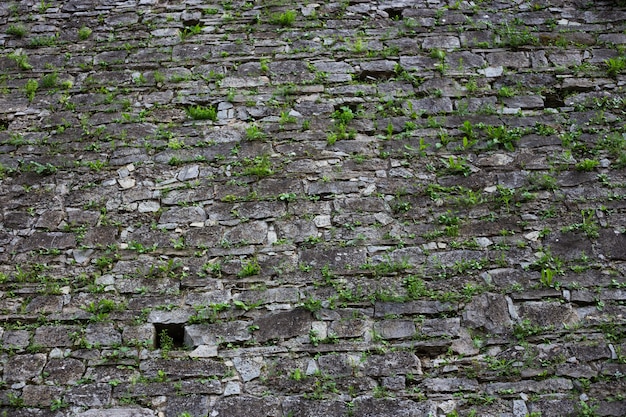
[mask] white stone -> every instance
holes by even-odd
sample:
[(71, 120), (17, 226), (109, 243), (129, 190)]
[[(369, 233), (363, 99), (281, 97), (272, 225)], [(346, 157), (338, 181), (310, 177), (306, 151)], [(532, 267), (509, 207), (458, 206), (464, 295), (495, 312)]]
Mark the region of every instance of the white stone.
[(314, 222), (315, 226), (321, 228), (330, 227), (332, 223), (331, 222), (331, 216), (329, 215), (319, 215), (314, 218)]
[(241, 389), (240, 384), (234, 381), (230, 381), (228, 382), (227, 382), (224, 389), (224, 394), (222, 395), (227, 396), (238, 395), (241, 393)]
[(268, 230), (267, 237), (267, 242), (269, 245), (273, 245), (274, 244), (278, 241), (277, 234), (274, 229), (272, 225)]
[(134, 187), (136, 183), (136, 180), (132, 178), (128, 177), (124, 177), (117, 180), (118, 184), (124, 189), (128, 189)]
[(215, 345), (211, 346), (207, 345), (201, 345), (189, 353), (189, 357), (196, 358), (201, 358), (216, 357), (218, 354), (217, 346)]
[(489, 239), (485, 237), (480, 237), (475, 239), (479, 246), (483, 248), (485, 248), (493, 244), (493, 242)]
[(261, 373), (262, 362), (261, 358), (247, 358), (235, 357), (233, 359), (233, 363), (239, 374), (243, 382), (247, 382), (259, 377)]
[(539, 238), (541, 233), (538, 231), (533, 231), (523, 236), (528, 240), (533, 241), (537, 241)]
[(379, 212), (381, 213), (376, 213), (374, 216), (375, 220), (384, 226), (390, 224), (394, 221), (393, 217), (392, 217), (386, 213)]
[(327, 336), (327, 324), (324, 322), (320, 321), (316, 321), (311, 324), (311, 331), (315, 333), (316, 337), (320, 339), (325, 339)]
[(312, 375), (318, 372), (319, 370), (319, 368), (316, 361), (312, 359), (308, 362), (306, 370), (306, 375)]
[(73, 249), (72, 252), (73, 257), (77, 264), (84, 264), (89, 261), (91, 255), (93, 254), (94, 250), (92, 249)]
[(513, 400), (513, 416), (516, 417), (524, 417), (528, 415), (528, 410), (524, 400)]
[(498, 77), (502, 75), (503, 73), (503, 69), (502, 65), (497, 67), (489, 67), (482, 69), (478, 69), (478, 73), (485, 75), (487, 77)]
[(453, 412), (456, 408), (457, 404), (456, 401), (452, 400), (448, 400), (438, 404), (438, 410), (444, 414), (448, 414)]
[(143, 201), (145, 202), (140, 202), (138, 205), (138, 211), (141, 213), (156, 212), (160, 209), (160, 205), (158, 202), (154, 201)]
[(63, 349), (57, 348), (55, 348), (51, 350), (49, 354), (49, 359), (60, 359), (65, 357), (65, 353)]
[(191, 166), (185, 167), (181, 169), (176, 178), (180, 181), (184, 181), (197, 178), (199, 174), (199, 166), (197, 165), (193, 165)]
[(365, 196), (371, 196), (376, 190), (376, 185), (374, 184), (370, 184), (363, 190), (362, 194)]
[(114, 285), (115, 281), (115, 279), (113, 275), (109, 274), (105, 274), (95, 278), (95, 281), (94, 281), (96, 285)]

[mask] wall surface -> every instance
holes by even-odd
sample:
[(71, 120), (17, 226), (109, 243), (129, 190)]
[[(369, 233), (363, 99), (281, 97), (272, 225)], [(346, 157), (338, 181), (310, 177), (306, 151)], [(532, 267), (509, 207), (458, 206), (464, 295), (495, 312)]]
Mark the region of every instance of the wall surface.
[(422, 0), (326, 2), (163, 0), (6, 0), (0, 4), (0, 416), (73, 417), (492, 416), (626, 416), (626, 128), (626, 5), (619, 1), (456, 1)]

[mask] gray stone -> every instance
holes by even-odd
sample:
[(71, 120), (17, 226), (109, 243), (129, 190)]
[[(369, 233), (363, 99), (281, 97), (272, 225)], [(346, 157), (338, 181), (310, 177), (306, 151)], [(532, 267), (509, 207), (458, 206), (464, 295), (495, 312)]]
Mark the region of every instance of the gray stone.
[(302, 335), (308, 334), (312, 320), (311, 314), (306, 310), (299, 308), (291, 311), (275, 313), (264, 316), (256, 320), (255, 323), (259, 328), (254, 334), (254, 338), (261, 343), (273, 339), (286, 339)]
[(369, 328), (369, 326), (367, 322), (363, 320), (355, 319), (350, 320), (346, 319), (341, 319), (343, 320), (332, 321), (328, 327), (328, 332), (335, 335), (340, 338), (362, 337)]
[(278, 398), (267, 397), (265, 398), (258, 398), (245, 395), (240, 396), (232, 396), (219, 398), (212, 409), (212, 414), (221, 417), (238, 417), (252, 415), (270, 417), (278, 417), (282, 416), (280, 405)]
[(41, 353), (33, 354), (16, 355), (11, 358), (11, 365), (4, 368), (4, 381), (9, 383), (16, 382), (29, 382), (32, 380), (39, 380), (44, 366), (46, 362), (46, 355)]
[(185, 181), (197, 178), (199, 174), (199, 166), (197, 165), (190, 165), (192, 166), (187, 166), (182, 169), (178, 172), (177, 179), (180, 181)]
[(186, 378), (205, 378), (213, 376), (221, 376), (225, 373), (227, 368), (224, 363), (211, 359), (200, 358), (192, 360), (160, 359), (146, 360), (141, 362), (140, 367), (141, 372), (148, 378), (157, 378), (159, 371), (164, 372), (170, 378), (174, 380)]
[(318, 231), (314, 223), (315, 222), (304, 220), (296, 220), (294, 221), (282, 221), (276, 223), (277, 234), (280, 239), (288, 239), (296, 243), (300, 243), (306, 241), (307, 238), (316, 238)]
[(469, 391), (474, 392), (478, 391), (480, 387), (476, 380), (464, 378), (426, 378), (423, 383), (426, 389), (433, 392), (450, 392)]
[(108, 346), (121, 344), (122, 340), (120, 331), (115, 327), (113, 323), (92, 323), (87, 326), (85, 333), (85, 338), (86, 342), (93, 345)]
[(485, 392), (491, 395), (503, 390), (510, 390), (515, 393), (539, 393), (562, 392), (566, 392), (574, 388), (571, 380), (563, 378), (554, 378), (541, 381), (500, 382), (490, 383), (485, 387)]
[(418, 112), (423, 111), (427, 114), (452, 113), (453, 109), (453, 105), (451, 100), (447, 96), (442, 98), (427, 98), (415, 100), (409, 100), (412, 104), (412, 110)]
[(383, 377), (381, 383), (383, 387), (392, 391), (403, 391), (406, 387), (406, 378), (403, 376), (391, 376), (389, 377)]
[(144, 345), (147, 344), (147, 347), (153, 347), (156, 339), (156, 331), (154, 325), (150, 324), (142, 324), (144, 325), (132, 326), (124, 326), (122, 333), (122, 339), (125, 344), (133, 345), (134, 344), (140, 344)]
[(514, 108), (529, 109), (540, 109), (544, 107), (544, 102), (541, 96), (528, 95), (526, 96), (517, 96), (503, 99), (503, 102), (506, 107)]
[(427, 337), (451, 337), (453, 338), (458, 336), (460, 331), (460, 318), (450, 318), (446, 319), (425, 319), (419, 327), (419, 333)]
[(262, 359), (260, 358), (245, 358), (235, 357), (233, 359), (233, 363), (243, 382), (247, 382), (259, 377), (261, 375)]
[(430, 401), (423, 401), (417, 402), (409, 400), (399, 399), (381, 399), (365, 396), (361, 396), (354, 400), (354, 411), (356, 415), (371, 417), (386, 417), (390, 416), (399, 417), (419, 417), (432, 415), (436, 415), (436, 406), (434, 402)]
[(385, 339), (394, 339), (409, 338), (415, 336), (416, 328), (414, 321), (404, 320), (385, 320), (374, 323), (374, 329), (379, 335)]
[(44, 369), (44, 372), (50, 375), (49, 380), (54, 382), (55, 384), (66, 385), (70, 385), (81, 379), (86, 368), (81, 361), (73, 358), (53, 359), (55, 358), (49, 360)]
[(375, 317), (384, 317), (388, 315), (402, 315), (419, 314), (430, 315), (453, 311), (455, 310), (455, 306), (450, 303), (443, 303), (438, 301), (422, 300), (417, 301), (399, 302), (376, 302), (374, 309), (375, 313)]
[(76, 417), (113, 417), (111, 416), (120, 417), (154, 417), (155, 413), (151, 410), (146, 408), (132, 407), (134, 408), (124, 407), (112, 407), (114, 408), (100, 409), (95, 409), (89, 410), (76, 414)]
[(375, 377), (389, 375), (403, 375), (410, 373), (418, 375), (422, 374), (421, 362), (413, 353), (399, 351), (401, 352), (392, 352), (381, 355), (372, 355), (368, 357), (364, 365), (364, 371), (366, 375)]
[(21, 349), (26, 348), (29, 344), (31, 333), (27, 330), (6, 330), (2, 335), (2, 347), (9, 349)]
[(223, 394), (225, 398), (226, 397), (241, 394), (241, 387), (239, 383), (234, 381), (228, 381), (225, 386)]
[(557, 328), (561, 328), (565, 325), (570, 325), (580, 321), (575, 311), (573, 310), (571, 305), (563, 305), (559, 303), (551, 302), (535, 302), (531, 301), (521, 304), (517, 309), (518, 315), (523, 319), (530, 320), (532, 324), (536, 325), (545, 326), (553, 325)]
[(268, 226), (266, 222), (262, 221), (253, 221), (251, 222), (243, 223), (225, 232), (224, 236), (224, 240), (234, 244), (261, 244), (267, 239)]
[(530, 66), (530, 60), (525, 52), (497, 52), (493, 53), (487, 54), (487, 61), (491, 67), (499, 67), (522, 68), (526, 68)]
[(513, 417), (525, 417), (529, 414), (528, 409), (524, 400), (513, 400), (512, 413), (513, 411)]
[(45, 385), (43, 386), (39, 385), (26, 385), (22, 390), (22, 395), (21, 397), (26, 407), (50, 407), (54, 400), (56, 400), (62, 397), (64, 391), (63, 387)]
[(460, 48), (460, 41), (458, 37), (454, 36), (447, 36), (439, 35), (426, 38), (422, 43), (422, 49), (433, 49), (438, 48), (450, 50)]
[(509, 314), (508, 307), (505, 297), (499, 294), (491, 293), (485, 293), (476, 297), (467, 305), (463, 315), (464, 324), (475, 329), (480, 329), (488, 333), (500, 334), (509, 332), (513, 324)]
[(41, 314), (50, 313), (56, 313), (61, 311), (63, 307), (63, 296), (42, 295), (33, 298), (26, 308), (26, 312), (31, 313), (37, 313)]
[(369, 61), (361, 62), (360, 66), (362, 74), (376, 77), (382, 75), (388, 74), (389, 75), (393, 74), (395, 70), (396, 62), (389, 60), (378, 60), (376, 61)]
[(169, 396), (166, 405), (166, 416), (179, 416), (183, 413), (187, 413), (193, 416), (206, 416), (209, 411), (209, 397), (204, 395), (190, 394), (192, 395), (178, 396)]
[(608, 230), (600, 230), (600, 234), (599, 245), (603, 254), (609, 259), (618, 260), (626, 260), (626, 233), (615, 231), (610, 229)]
[(582, 62), (582, 54), (578, 51), (554, 51), (548, 54), (548, 59), (553, 65), (558, 66), (571, 66), (580, 65)]
[(206, 219), (206, 212), (200, 207), (194, 206), (192, 207), (175, 207), (171, 208), (162, 214), (159, 220), (160, 223), (168, 223), (187, 224), (199, 222), (204, 222)]
[(286, 397), (282, 403), (283, 415), (291, 415), (301, 417), (321, 417), (319, 416), (336, 417), (345, 416), (348, 412), (346, 404), (344, 401), (334, 400), (321, 400), (305, 399), (299, 396), (297, 397)]
[(148, 320), (149, 324), (150, 323), (175, 324), (187, 322), (193, 314), (190, 310), (177, 309), (177, 310), (170, 311), (154, 310), (149, 313)]

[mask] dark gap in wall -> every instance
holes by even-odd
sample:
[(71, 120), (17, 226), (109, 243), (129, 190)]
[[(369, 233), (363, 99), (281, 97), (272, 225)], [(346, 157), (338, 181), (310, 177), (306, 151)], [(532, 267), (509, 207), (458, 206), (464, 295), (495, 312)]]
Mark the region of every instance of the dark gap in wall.
[(154, 323), (155, 328), (157, 337), (156, 344), (156, 348), (158, 349), (162, 348), (165, 344), (171, 343), (171, 346), (165, 346), (172, 348), (180, 348), (184, 347), (184, 324), (172, 324)]

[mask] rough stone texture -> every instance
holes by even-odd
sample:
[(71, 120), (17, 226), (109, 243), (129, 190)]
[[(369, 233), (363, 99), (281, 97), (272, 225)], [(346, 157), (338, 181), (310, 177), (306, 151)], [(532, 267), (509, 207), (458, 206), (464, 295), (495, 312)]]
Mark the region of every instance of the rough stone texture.
[(280, 3), (238, 0), (216, 2), (148, 0), (10, 0), (0, 2), (0, 373), (0, 415), (57, 417), (96, 416), (320, 416), (533, 415), (552, 416), (587, 414), (582, 401), (598, 415), (624, 415), (626, 260), (626, 148), (623, 53), (626, 12), (623, 1), (479, 2), (425, 0)]
[(504, 333), (509, 331), (512, 324), (506, 299), (502, 295), (490, 293), (486, 293), (474, 298), (467, 306), (463, 316), (464, 324), (471, 328), (480, 329), (489, 333)]

